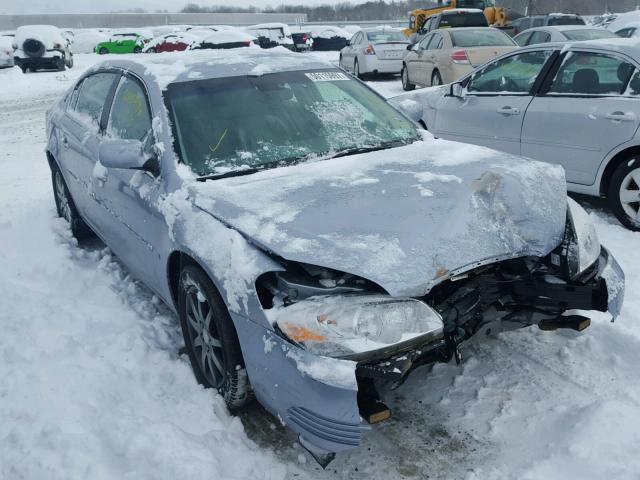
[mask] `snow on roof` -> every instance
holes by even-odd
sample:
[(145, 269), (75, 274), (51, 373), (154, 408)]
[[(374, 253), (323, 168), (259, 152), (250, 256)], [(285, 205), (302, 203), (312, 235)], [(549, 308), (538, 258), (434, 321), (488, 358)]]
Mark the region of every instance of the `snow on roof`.
[(61, 44), (65, 44), (66, 42), (60, 29), (54, 26), (48, 25), (28, 25), (19, 27), (16, 31), (15, 43), (21, 46), (26, 39), (33, 38), (42, 41), (45, 45), (50, 45), (58, 43)]
[(629, 24), (640, 22), (640, 10), (635, 10), (629, 12), (618, 15), (615, 20), (610, 23), (606, 28), (614, 32), (631, 25)]
[(109, 67), (118, 67), (134, 71), (141, 75), (154, 77), (162, 90), (167, 88), (167, 84), (194, 80), (193, 78), (204, 79), (280, 72), (287, 71), (321, 69), (334, 70), (335, 66), (312, 57), (294, 53), (283, 47), (276, 47), (268, 50), (257, 48), (253, 48), (222, 50), (205, 50), (185, 52), (178, 54), (162, 54), (129, 56), (125, 59), (110, 59), (95, 65), (94, 69)]

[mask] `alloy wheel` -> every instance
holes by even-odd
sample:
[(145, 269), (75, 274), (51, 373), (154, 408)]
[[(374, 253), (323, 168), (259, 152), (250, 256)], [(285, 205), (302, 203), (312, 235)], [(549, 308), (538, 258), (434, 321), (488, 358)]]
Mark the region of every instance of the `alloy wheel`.
[(637, 169), (630, 171), (624, 178), (621, 184), (619, 194), (620, 202), (624, 211), (632, 221), (640, 222), (640, 168)]
[(213, 311), (210, 304), (198, 286), (190, 285), (186, 293), (186, 314), (190, 338), (200, 370), (213, 388), (220, 388), (224, 380), (224, 362), (221, 341), (213, 320)]

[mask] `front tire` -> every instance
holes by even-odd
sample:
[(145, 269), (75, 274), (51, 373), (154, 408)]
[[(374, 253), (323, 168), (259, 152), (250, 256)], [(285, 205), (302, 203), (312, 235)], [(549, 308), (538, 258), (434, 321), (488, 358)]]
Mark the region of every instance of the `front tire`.
[(178, 305), (180, 321), (187, 351), (196, 380), (205, 387), (217, 389), (231, 410), (240, 408), (251, 398), (250, 387), (236, 331), (225, 304), (217, 290), (203, 270), (194, 265), (187, 265), (182, 270), (180, 276)]
[(401, 74), (401, 78), (403, 90), (407, 91), (411, 91), (415, 89), (415, 85), (413, 84), (409, 81), (408, 70), (406, 64), (402, 66)]
[(94, 237), (94, 233), (91, 229), (80, 216), (74, 203), (61, 172), (57, 165), (52, 166), (52, 180), (55, 203), (58, 216), (65, 219), (69, 223), (72, 234), (78, 240), (86, 239)]
[(138, 46), (135, 46), (133, 52), (134, 54), (138, 54), (142, 52), (142, 48)]
[(632, 157), (622, 162), (616, 169), (612, 175), (607, 194), (609, 205), (614, 214), (623, 225), (631, 230), (640, 231), (640, 157)]
[(109, 53), (108, 49), (105, 47), (101, 47), (98, 52), (100, 55), (104, 55)]

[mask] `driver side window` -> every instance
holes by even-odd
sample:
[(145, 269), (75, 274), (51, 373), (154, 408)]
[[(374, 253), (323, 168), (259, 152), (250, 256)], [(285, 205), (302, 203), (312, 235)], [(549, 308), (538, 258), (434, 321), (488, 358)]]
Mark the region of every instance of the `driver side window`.
[(467, 87), (467, 92), (472, 93), (476, 92), (489, 93), (505, 93), (528, 94), (546, 62), (552, 53), (552, 50), (543, 50), (513, 55), (499, 60), (490, 64), (477, 72), (471, 77)]

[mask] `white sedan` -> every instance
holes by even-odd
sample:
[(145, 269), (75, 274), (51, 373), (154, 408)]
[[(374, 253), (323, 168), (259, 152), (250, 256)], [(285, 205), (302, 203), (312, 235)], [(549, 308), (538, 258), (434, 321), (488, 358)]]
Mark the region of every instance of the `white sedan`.
[(399, 74), (402, 68), (402, 62), (409, 43), (408, 39), (400, 30), (388, 28), (377, 28), (373, 29), (364, 29), (356, 33), (340, 52), (339, 66), (360, 78), (367, 74), (378, 74), (382, 73)]
[(12, 44), (12, 37), (6, 36), (0, 36), (0, 68), (11, 67), (15, 66), (14, 65), (13, 51)]

